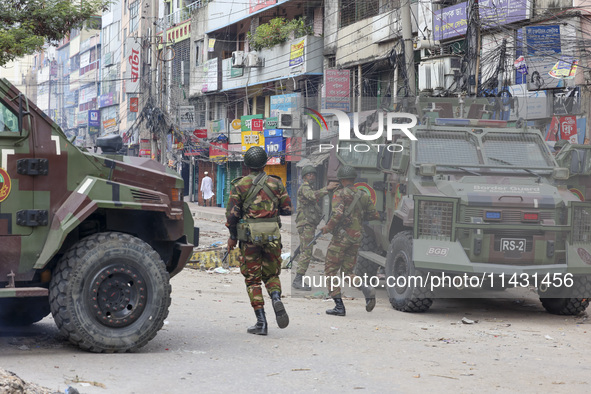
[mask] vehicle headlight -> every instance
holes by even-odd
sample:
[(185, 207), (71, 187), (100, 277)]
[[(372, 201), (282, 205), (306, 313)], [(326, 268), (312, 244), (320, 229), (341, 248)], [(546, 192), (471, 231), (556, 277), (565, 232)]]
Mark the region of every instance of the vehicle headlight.
[(453, 202), (429, 201), (419, 201), (418, 224), (418, 235), (445, 237), (451, 238), (453, 217)]

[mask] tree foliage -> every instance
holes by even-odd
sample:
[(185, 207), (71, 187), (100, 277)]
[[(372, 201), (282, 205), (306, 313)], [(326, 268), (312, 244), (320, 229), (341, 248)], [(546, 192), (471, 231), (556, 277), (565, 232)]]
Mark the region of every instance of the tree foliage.
[(64, 0), (0, 0), (0, 67), (10, 61), (41, 49), (45, 43), (56, 43), (67, 35), (71, 29), (81, 26), (83, 22), (93, 15), (97, 15), (108, 8), (110, 0), (82, 0), (78, 1)]

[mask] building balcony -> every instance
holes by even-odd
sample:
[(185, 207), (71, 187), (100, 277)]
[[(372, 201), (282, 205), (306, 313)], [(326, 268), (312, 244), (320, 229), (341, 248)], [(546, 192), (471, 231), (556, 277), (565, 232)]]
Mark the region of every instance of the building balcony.
[(309, 35), (295, 39), (271, 48), (266, 48), (256, 52), (246, 52), (222, 61), (222, 82), (219, 89), (224, 91), (242, 88), (280, 80), (288, 78), (294, 78), (305, 75), (323, 75), (323, 38)]
[(164, 29), (188, 20), (191, 19), (191, 14), (197, 9), (201, 8), (210, 1), (208, 0), (196, 0), (187, 6), (180, 9), (158, 20), (158, 26), (161, 32)]

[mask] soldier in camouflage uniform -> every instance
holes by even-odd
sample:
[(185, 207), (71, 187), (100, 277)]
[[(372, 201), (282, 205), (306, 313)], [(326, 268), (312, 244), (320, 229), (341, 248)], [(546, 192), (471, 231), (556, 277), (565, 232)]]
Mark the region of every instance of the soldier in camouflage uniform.
[(228, 251), (232, 250), (240, 239), (241, 259), (241, 272), (244, 276), (248, 294), (257, 319), (256, 324), (246, 330), (250, 334), (267, 335), (267, 324), (264, 308), (264, 301), (261, 286), (263, 281), (271, 298), (279, 328), (285, 328), (290, 322), (281, 299), (281, 285), (279, 277), (281, 269), (281, 241), (279, 233), (279, 215), (291, 215), (291, 201), (280, 178), (266, 175), (263, 170), (267, 160), (267, 155), (263, 148), (257, 146), (249, 149), (244, 156), (245, 165), (250, 169), (250, 175), (233, 180), (226, 211), (227, 225), (229, 230)]
[(322, 210), (319, 203), (321, 198), (339, 186), (336, 182), (332, 182), (326, 187), (319, 190), (315, 190), (316, 184), (316, 169), (311, 166), (305, 166), (301, 173), (303, 182), (298, 191), (297, 196), (297, 211), (296, 224), (300, 240), (300, 257), (296, 271), (296, 275), (292, 284), (294, 288), (306, 291), (310, 291), (311, 287), (303, 285), (303, 275), (305, 275), (312, 257), (313, 245), (308, 246), (315, 234), (316, 229), (321, 220)]
[[(325, 311), (330, 315), (345, 316), (346, 312), (342, 300), (340, 287), (331, 285), (331, 276), (339, 276), (339, 270), (343, 273), (342, 277), (350, 277), (352, 285), (356, 276), (353, 272), (357, 257), (358, 251), (362, 241), (362, 221), (376, 220), (380, 218), (375, 206), (367, 194), (354, 186), (354, 182), (357, 175), (355, 168), (347, 165), (339, 168), (337, 175), (343, 187), (334, 192), (332, 203), (332, 211), (330, 221), (321, 229), (324, 234), (331, 232), (333, 236), (328, 248), (325, 266), (325, 275), (329, 284), (329, 294), (335, 302), (335, 308)], [(369, 313), (375, 306), (375, 290), (364, 282), (359, 288), (364, 294), (366, 301), (366, 309)]]

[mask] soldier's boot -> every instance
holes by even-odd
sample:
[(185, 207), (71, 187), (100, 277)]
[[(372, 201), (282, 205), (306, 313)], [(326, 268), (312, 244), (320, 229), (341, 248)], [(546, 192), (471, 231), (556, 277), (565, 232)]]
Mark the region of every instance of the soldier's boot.
[(259, 335), (267, 335), (267, 322), (264, 309), (262, 308), (260, 309), (255, 309), (255, 314), (257, 318), (257, 321), (255, 325), (248, 328), (247, 331), (249, 333)]
[(279, 327), (283, 329), (288, 326), (289, 322), (289, 318), (284, 306), (281, 300), (281, 293), (278, 291), (274, 291), (270, 293), (270, 295), (272, 300), (272, 304), (276, 315), (276, 320)]
[(301, 274), (296, 274), (296, 275), (293, 282), (292, 283), (292, 287), (299, 290), (307, 291), (311, 291), (311, 287), (307, 286), (304, 286), (303, 279), (303, 275)]
[(342, 300), (342, 298), (334, 298), (335, 306), (333, 309), (330, 309), (326, 310), (326, 314), (330, 315), (341, 316), (345, 316), (346, 312), (344, 304)]
[(366, 310), (367, 312), (371, 312), (374, 308), (376, 304), (376, 293), (374, 288), (370, 286), (365, 286), (363, 285), (358, 288), (363, 292), (366, 302)]

